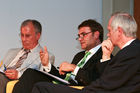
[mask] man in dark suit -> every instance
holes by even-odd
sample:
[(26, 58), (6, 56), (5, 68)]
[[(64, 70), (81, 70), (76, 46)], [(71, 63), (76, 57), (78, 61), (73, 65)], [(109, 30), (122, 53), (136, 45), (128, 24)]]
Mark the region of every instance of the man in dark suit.
[[(101, 25), (97, 22), (95, 20), (89, 19), (90, 20), (86, 20), (79, 25), (78, 27), (79, 31), (77, 40), (79, 40), (81, 45), (81, 48), (85, 51), (80, 52), (77, 54), (75, 56), (72, 62), (72, 63), (67, 62), (63, 62), (60, 66), (58, 72), (54, 66), (47, 62), (48, 58), (48, 54), (46, 46), (44, 49), (45, 50), (40, 52), (40, 56), (42, 63), (44, 66), (48, 66), (48, 68), (44, 68), (44, 71), (48, 72), (52, 74), (60, 77), (64, 79), (65, 78), (67, 73), (66, 72), (70, 73), (69, 81), (71, 84), (72, 85), (89, 85), (90, 83), (98, 78), (99, 78), (100, 74), (101, 74), (99, 69), (98, 68), (98, 64), (100, 64), (100, 62), (99, 62), (102, 56), (101, 42), (103, 41), (103, 29)], [(44, 74), (32, 69), (29, 69), (25, 71), (25, 72), (19, 80), (19, 81), (15, 86), (13, 92), (14, 93), (30, 93), (34, 84), (37, 82), (43, 81), (52, 82), (53, 80), (52, 78), (48, 77)], [(86, 59), (84, 64), (82, 66), (78, 65), (81, 64), (84, 57), (86, 51), (90, 52), (90, 56), (89, 54)], [(56, 81), (55, 83), (57, 83)]]
[[(72, 88), (62, 85), (57, 85), (50, 83), (45, 82), (36, 84), (33, 89), (32, 93), (140, 93), (140, 42), (137, 38), (136, 40), (137, 25), (135, 19), (130, 15), (128, 13), (120, 12), (121, 13), (116, 13), (112, 15), (109, 21), (108, 26), (108, 31), (109, 29), (108, 35), (108, 39), (103, 42), (102, 45), (103, 54), (101, 62), (102, 61), (108, 61), (108, 63), (105, 69), (100, 78), (93, 82), (88, 86), (87, 86), (81, 90), (76, 89)], [(111, 55), (113, 48), (114, 50), (114, 46), (118, 46), (120, 49), (120, 50), (110, 61), (110, 53)]]

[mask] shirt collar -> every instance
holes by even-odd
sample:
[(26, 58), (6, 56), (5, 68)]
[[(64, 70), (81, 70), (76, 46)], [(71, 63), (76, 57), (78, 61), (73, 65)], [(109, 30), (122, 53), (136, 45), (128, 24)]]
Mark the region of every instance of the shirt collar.
[[(37, 44), (36, 47), (32, 48), (34, 49), (30, 49), (30, 52), (32, 52), (36, 50), (36, 48), (37, 48), (41, 45), (39, 44)], [(24, 48), (23, 48), (20, 50), (24, 50)]]
[(133, 39), (129, 41), (122, 47), (122, 49), (127, 46), (131, 44), (131, 42), (132, 42), (136, 39)]
[(100, 44), (95, 47), (89, 50), (90, 53), (91, 51), (91, 54), (95, 54), (101, 46), (101, 44)]

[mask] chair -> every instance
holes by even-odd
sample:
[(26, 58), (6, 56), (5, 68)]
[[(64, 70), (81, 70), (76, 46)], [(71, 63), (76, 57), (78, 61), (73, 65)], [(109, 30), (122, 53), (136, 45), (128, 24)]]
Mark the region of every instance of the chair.
[(85, 87), (83, 86), (70, 86), (70, 87), (78, 89), (83, 89)]
[[(9, 82), (8, 81), (6, 88), (6, 93), (12, 93), (13, 89), (15, 85), (18, 81), (19, 80), (14, 80)], [(69, 87), (80, 89), (84, 88), (84, 86), (71, 86)]]
[(9, 81), (7, 84), (6, 89), (6, 93), (12, 93), (14, 86), (19, 80), (12, 80), (14, 81)]

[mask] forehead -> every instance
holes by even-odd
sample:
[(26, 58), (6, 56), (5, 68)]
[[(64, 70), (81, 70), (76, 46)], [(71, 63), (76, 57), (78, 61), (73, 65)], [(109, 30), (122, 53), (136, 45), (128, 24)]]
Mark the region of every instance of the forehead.
[(83, 33), (90, 32), (91, 31), (90, 27), (82, 27), (79, 29), (79, 33)]
[(111, 29), (111, 24), (113, 17), (112, 16), (109, 20), (108, 25), (108, 27), (106, 28)]
[(21, 32), (24, 33), (22, 32), (31, 33), (35, 32), (34, 26), (32, 24), (28, 24), (28, 25), (21, 27)]

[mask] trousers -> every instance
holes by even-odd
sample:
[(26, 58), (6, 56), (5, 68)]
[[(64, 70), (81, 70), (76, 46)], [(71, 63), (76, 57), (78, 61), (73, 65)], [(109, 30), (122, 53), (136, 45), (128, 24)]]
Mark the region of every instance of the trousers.
[(5, 74), (0, 72), (0, 93), (6, 93), (6, 87), (8, 81), (9, 83), (10, 79), (8, 79), (5, 75)]

